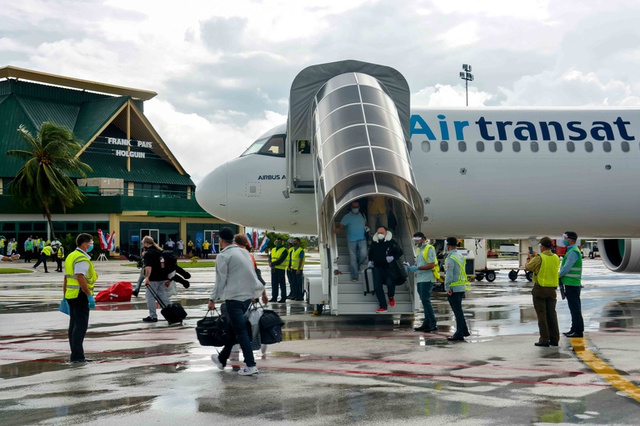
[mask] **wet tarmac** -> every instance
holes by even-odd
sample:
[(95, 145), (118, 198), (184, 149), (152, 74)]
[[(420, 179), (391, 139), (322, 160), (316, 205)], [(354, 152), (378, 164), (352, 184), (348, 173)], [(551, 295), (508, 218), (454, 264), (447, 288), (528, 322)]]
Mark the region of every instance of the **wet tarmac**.
[[(215, 348), (198, 345), (194, 325), (206, 312), (206, 304), (214, 277), (213, 269), (192, 269), (192, 287), (173, 298), (184, 305), (189, 315), (184, 325), (169, 326), (163, 321), (150, 325), (140, 321), (147, 313), (144, 298), (134, 298), (131, 303), (100, 304), (92, 313), (84, 351), (94, 362), (81, 365), (68, 364), (67, 316), (56, 311), (62, 294), (60, 274), (40, 272), (0, 276), (0, 424), (174, 424), (178, 423), (239, 425), (248, 423), (321, 425), (328, 424), (505, 424), (577, 423), (590, 424), (638, 424), (640, 372), (638, 357), (640, 346), (640, 284), (637, 276), (607, 272), (599, 260), (585, 260), (583, 307), (586, 329), (585, 339), (562, 339), (558, 348), (540, 348), (532, 346), (537, 339), (537, 322), (531, 301), (531, 285), (522, 276), (515, 283), (508, 280), (505, 269), (494, 283), (476, 282), (462, 303), (472, 334), (464, 343), (447, 342), (454, 322), (444, 294), (435, 294), (434, 305), (440, 331), (429, 335), (412, 331), (421, 321), (422, 317), (378, 316), (336, 317), (328, 315), (312, 316), (312, 308), (299, 301), (273, 307), (284, 319), (284, 342), (268, 346), (266, 354), (256, 351), (259, 376), (241, 378), (230, 368), (220, 372), (209, 359)], [(98, 290), (120, 280), (136, 281), (138, 270), (115, 261), (96, 264), (100, 276)], [(565, 301), (557, 307), (562, 332), (569, 328), (569, 313)], [(30, 267), (13, 261), (0, 267)], [(494, 267), (509, 267), (511, 262), (497, 262)]]

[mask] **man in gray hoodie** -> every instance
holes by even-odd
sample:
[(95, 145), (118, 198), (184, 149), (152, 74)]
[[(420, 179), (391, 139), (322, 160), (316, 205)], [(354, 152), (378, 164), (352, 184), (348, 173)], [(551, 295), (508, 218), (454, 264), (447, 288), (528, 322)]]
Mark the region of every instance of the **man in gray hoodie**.
[(236, 338), (242, 350), (246, 366), (238, 372), (239, 375), (248, 376), (259, 373), (253, 354), (251, 342), (246, 328), (244, 315), (258, 291), (262, 291), (263, 286), (258, 280), (254, 270), (254, 266), (248, 251), (244, 248), (233, 244), (234, 234), (230, 228), (226, 227), (219, 230), (219, 241), (221, 250), (216, 259), (216, 274), (215, 285), (211, 294), (208, 306), (210, 310), (214, 309), (216, 301), (225, 300), (227, 321), (231, 338), (219, 355), (214, 354), (210, 357), (219, 369), (223, 370), (229, 357)]

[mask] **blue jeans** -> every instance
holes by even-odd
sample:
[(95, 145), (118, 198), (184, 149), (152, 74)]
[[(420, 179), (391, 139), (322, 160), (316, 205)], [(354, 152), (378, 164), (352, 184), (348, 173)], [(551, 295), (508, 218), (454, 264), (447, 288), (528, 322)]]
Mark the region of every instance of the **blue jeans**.
[(228, 328), (231, 337), (220, 353), (219, 358), (220, 362), (225, 365), (230, 355), (232, 348), (236, 342), (239, 343), (243, 353), (245, 364), (249, 367), (254, 367), (256, 364), (253, 354), (252, 346), (246, 325), (245, 313), (250, 306), (251, 300), (242, 301), (234, 300), (226, 300), (225, 303)]
[(367, 253), (367, 244), (365, 239), (357, 241), (347, 241), (350, 259), (350, 268), (351, 276), (352, 280), (357, 280), (359, 275), (359, 265), (366, 259)]
[(436, 328), (437, 324), (433, 308), (431, 302), (431, 294), (433, 287), (433, 282), (417, 282), (417, 290), (424, 308), (424, 313), (425, 317), (423, 323), (421, 327), (431, 329)]
[(395, 294), (395, 286), (391, 278), (388, 267), (384, 267), (374, 266), (373, 271), (374, 282), (374, 286), (375, 294), (378, 300), (380, 308), (387, 309), (387, 303), (384, 292), (383, 288), (383, 284), (387, 284), (388, 296), (389, 298), (393, 298)]
[(453, 292), (451, 296), (447, 296), (449, 303), (455, 316), (456, 324), (456, 331), (453, 336), (456, 337), (465, 337), (469, 335), (468, 329), (462, 308), (462, 298), (465, 292)]

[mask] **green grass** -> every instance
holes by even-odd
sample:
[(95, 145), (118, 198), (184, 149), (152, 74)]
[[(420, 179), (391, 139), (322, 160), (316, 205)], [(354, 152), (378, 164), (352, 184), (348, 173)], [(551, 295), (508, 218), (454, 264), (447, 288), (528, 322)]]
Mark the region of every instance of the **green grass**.
[(7, 274), (26, 273), (32, 273), (33, 271), (25, 269), (13, 268), (0, 268), (0, 274)]

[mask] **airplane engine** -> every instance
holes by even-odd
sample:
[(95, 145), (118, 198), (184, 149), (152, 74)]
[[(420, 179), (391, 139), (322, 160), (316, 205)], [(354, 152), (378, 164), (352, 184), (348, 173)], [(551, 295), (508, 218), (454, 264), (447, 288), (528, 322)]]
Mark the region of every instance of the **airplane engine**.
[(602, 239), (597, 241), (601, 257), (606, 267), (612, 271), (624, 273), (640, 273), (640, 239)]

